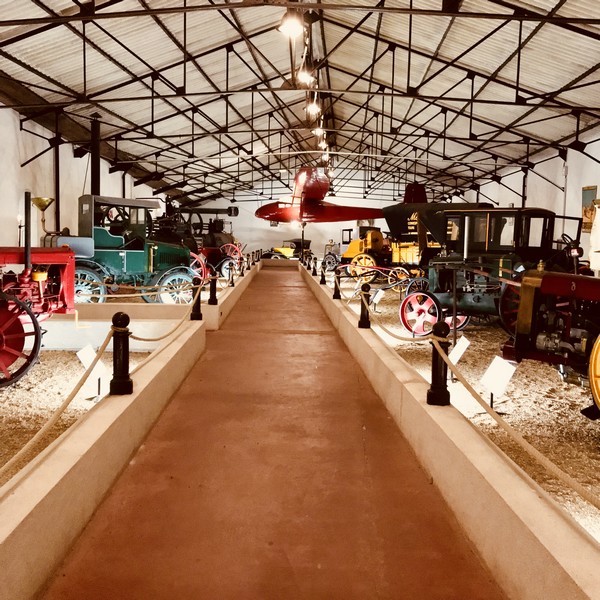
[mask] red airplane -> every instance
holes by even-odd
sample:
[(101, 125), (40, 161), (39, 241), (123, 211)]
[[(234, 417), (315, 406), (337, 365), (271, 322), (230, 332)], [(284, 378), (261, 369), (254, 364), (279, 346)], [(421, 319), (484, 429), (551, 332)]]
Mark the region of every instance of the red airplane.
[(303, 167), (295, 175), (294, 187), (291, 196), (282, 198), (280, 201), (267, 204), (256, 210), (255, 216), (266, 220), (280, 222), (332, 222), (383, 218), (383, 209), (348, 206), (342, 206), (323, 201), (330, 187), (330, 181), (324, 170), (320, 168)]

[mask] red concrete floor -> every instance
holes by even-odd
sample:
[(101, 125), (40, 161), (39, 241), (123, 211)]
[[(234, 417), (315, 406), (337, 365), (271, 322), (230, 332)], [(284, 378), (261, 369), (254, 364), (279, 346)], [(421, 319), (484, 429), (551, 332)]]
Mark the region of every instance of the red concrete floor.
[(295, 269), (265, 268), (257, 275), (220, 331), (208, 334), (207, 349), (108, 496), (41, 597), (47, 600), (222, 600), (370, 599), (451, 600), (497, 599), (505, 597), (482, 564), (375, 393)]

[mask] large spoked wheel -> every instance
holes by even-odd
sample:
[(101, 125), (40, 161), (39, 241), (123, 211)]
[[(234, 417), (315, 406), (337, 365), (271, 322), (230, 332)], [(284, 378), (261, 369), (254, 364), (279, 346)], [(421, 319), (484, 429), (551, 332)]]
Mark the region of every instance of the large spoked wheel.
[(368, 283), (372, 283), (377, 277), (378, 273), (376, 269), (376, 260), (370, 255), (365, 253), (361, 253), (352, 258), (350, 265), (347, 268), (348, 274), (361, 284)]
[(594, 401), (597, 407), (600, 409), (600, 336), (598, 336), (595, 341), (590, 355), (588, 371), (589, 383)]
[(235, 260), (231, 258), (227, 258), (220, 262), (218, 266), (218, 270), (221, 277), (229, 281), (232, 269), (234, 274), (236, 273), (236, 265)]
[(454, 317), (452, 315), (448, 316), (445, 316), (444, 320), (449, 326), (452, 331), (454, 328), (459, 331), (465, 328), (469, 324), (470, 320), (470, 316), (466, 315), (456, 314), (456, 321), (454, 321)]
[(405, 329), (416, 337), (423, 336), (431, 333), (434, 324), (442, 319), (447, 323), (451, 330), (455, 329), (459, 331), (465, 328), (470, 323), (470, 316), (461, 314), (457, 314), (455, 318), (442, 308), (439, 302), (435, 296), (428, 291), (408, 293), (400, 305), (399, 314), (401, 323)]
[(439, 303), (435, 297), (427, 291), (407, 294), (400, 304), (399, 313), (400, 320), (403, 327), (415, 337), (419, 337), (427, 335), (432, 331), (433, 326), (440, 318), (442, 312)]
[(82, 266), (75, 266), (75, 276), (74, 289), (75, 297), (74, 299), (75, 303), (105, 303), (108, 291), (107, 286), (104, 282), (103, 276), (97, 271), (91, 268)]
[(193, 276), (188, 271), (178, 270), (172, 270), (158, 275), (153, 283), (157, 289), (155, 299), (156, 303), (171, 304), (190, 304), (193, 300), (194, 295), (193, 282)]
[(209, 279), (211, 274), (210, 266), (208, 264), (206, 259), (203, 255), (190, 252), (190, 256), (191, 260), (190, 267), (194, 272), (201, 280), (201, 285), (205, 285)]
[(338, 260), (335, 254), (331, 253), (326, 253), (323, 259), (323, 266), (326, 271), (334, 271), (338, 264)]
[[(520, 285), (504, 284), (500, 297), (498, 306), (500, 322), (507, 333), (513, 337), (515, 336), (518, 311), (520, 300)], [(518, 276), (515, 281), (521, 280), (521, 276)]]
[(243, 255), (239, 246), (232, 243), (228, 243), (221, 246), (220, 249), (221, 253), (232, 260), (236, 272), (240, 270), (243, 258)]
[(41, 339), (42, 335), (39, 323), (30, 308), (24, 302), (3, 293), (0, 297), (0, 387), (4, 387), (12, 384), (22, 377), (37, 361), (41, 345)]
[(408, 295), (415, 292), (422, 291), (427, 291), (429, 288), (429, 282), (427, 278), (421, 277), (414, 277), (408, 284), (406, 288), (406, 294)]
[(393, 291), (399, 294), (404, 293), (410, 281), (410, 273), (405, 268), (401, 267), (394, 267), (388, 274), (388, 283)]

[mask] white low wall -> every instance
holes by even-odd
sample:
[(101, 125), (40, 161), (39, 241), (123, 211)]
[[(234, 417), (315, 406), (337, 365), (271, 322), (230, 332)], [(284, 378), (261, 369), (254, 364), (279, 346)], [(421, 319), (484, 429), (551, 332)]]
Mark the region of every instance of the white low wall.
[(132, 375), (134, 392), (126, 396), (108, 396), (95, 406), (78, 422), (0, 489), (0, 600), (31, 600), (58, 566), (119, 474), (126, 465), (182, 381), (205, 349), (206, 327), (202, 321), (186, 322), (173, 341), (160, 350), (150, 362)]
[[(76, 314), (56, 314), (43, 323), (43, 350), (54, 350), (77, 351), (90, 344), (95, 349), (101, 345), (110, 329), (113, 315), (118, 312), (124, 312), (131, 318), (129, 328), (134, 336), (145, 338), (159, 338), (174, 328), (189, 310), (189, 305), (177, 305), (117, 302), (78, 304)], [(202, 320), (209, 331), (218, 330), (221, 324), (227, 317), (235, 304), (261, 267), (260, 262), (235, 280), (234, 287), (227, 287), (218, 295), (218, 305), (208, 305), (208, 291), (202, 291), (201, 302)], [(130, 351), (137, 352), (152, 351), (160, 345), (161, 341), (148, 341), (129, 338)], [(107, 349), (112, 352), (112, 341)]]
[(414, 450), (419, 460), (452, 509), (464, 530), (507, 595), (516, 600), (575, 600), (589, 598), (600, 599), (600, 546), (533, 481), (479, 432), (452, 406), (439, 407), (427, 405), (425, 398), (429, 384), (371, 330), (357, 328), (358, 316), (344, 308), (341, 300), (332, 300), (332, 290), (299, 266), (304, 278)]

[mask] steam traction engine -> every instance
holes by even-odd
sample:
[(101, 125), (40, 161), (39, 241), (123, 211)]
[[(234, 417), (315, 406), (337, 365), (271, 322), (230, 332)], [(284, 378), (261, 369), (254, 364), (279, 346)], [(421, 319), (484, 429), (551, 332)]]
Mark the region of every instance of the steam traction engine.
[[(37, 361), (41, 345), (42, 331), (39, 323), (54, 313), (67, 313), (74, 312), (74, 288), (75, 256), (70, 248), (30, 248), (30, 201), (29, 194), (25, 195), (25, 247), (0, 247), (0, 387), (10, 385), (22, 377)], [(23, 265), (23, 270), (19, 273), (3, 270), (10, 265), (11, 269), (15, 266)]]
[(520, 297), (516, 322), (515, 336), (503, 345), (502, 352), (505, 359), (519, 361), (526, 359), (536, 360), (555, 365), (564, 381), (590, 386), (594, 404), (580, 411), (587, 417), (594, 420), (600, 417), (600, 279), (589, 276), (545, 271), (541, 269), (527, 271), (521, 280)]

